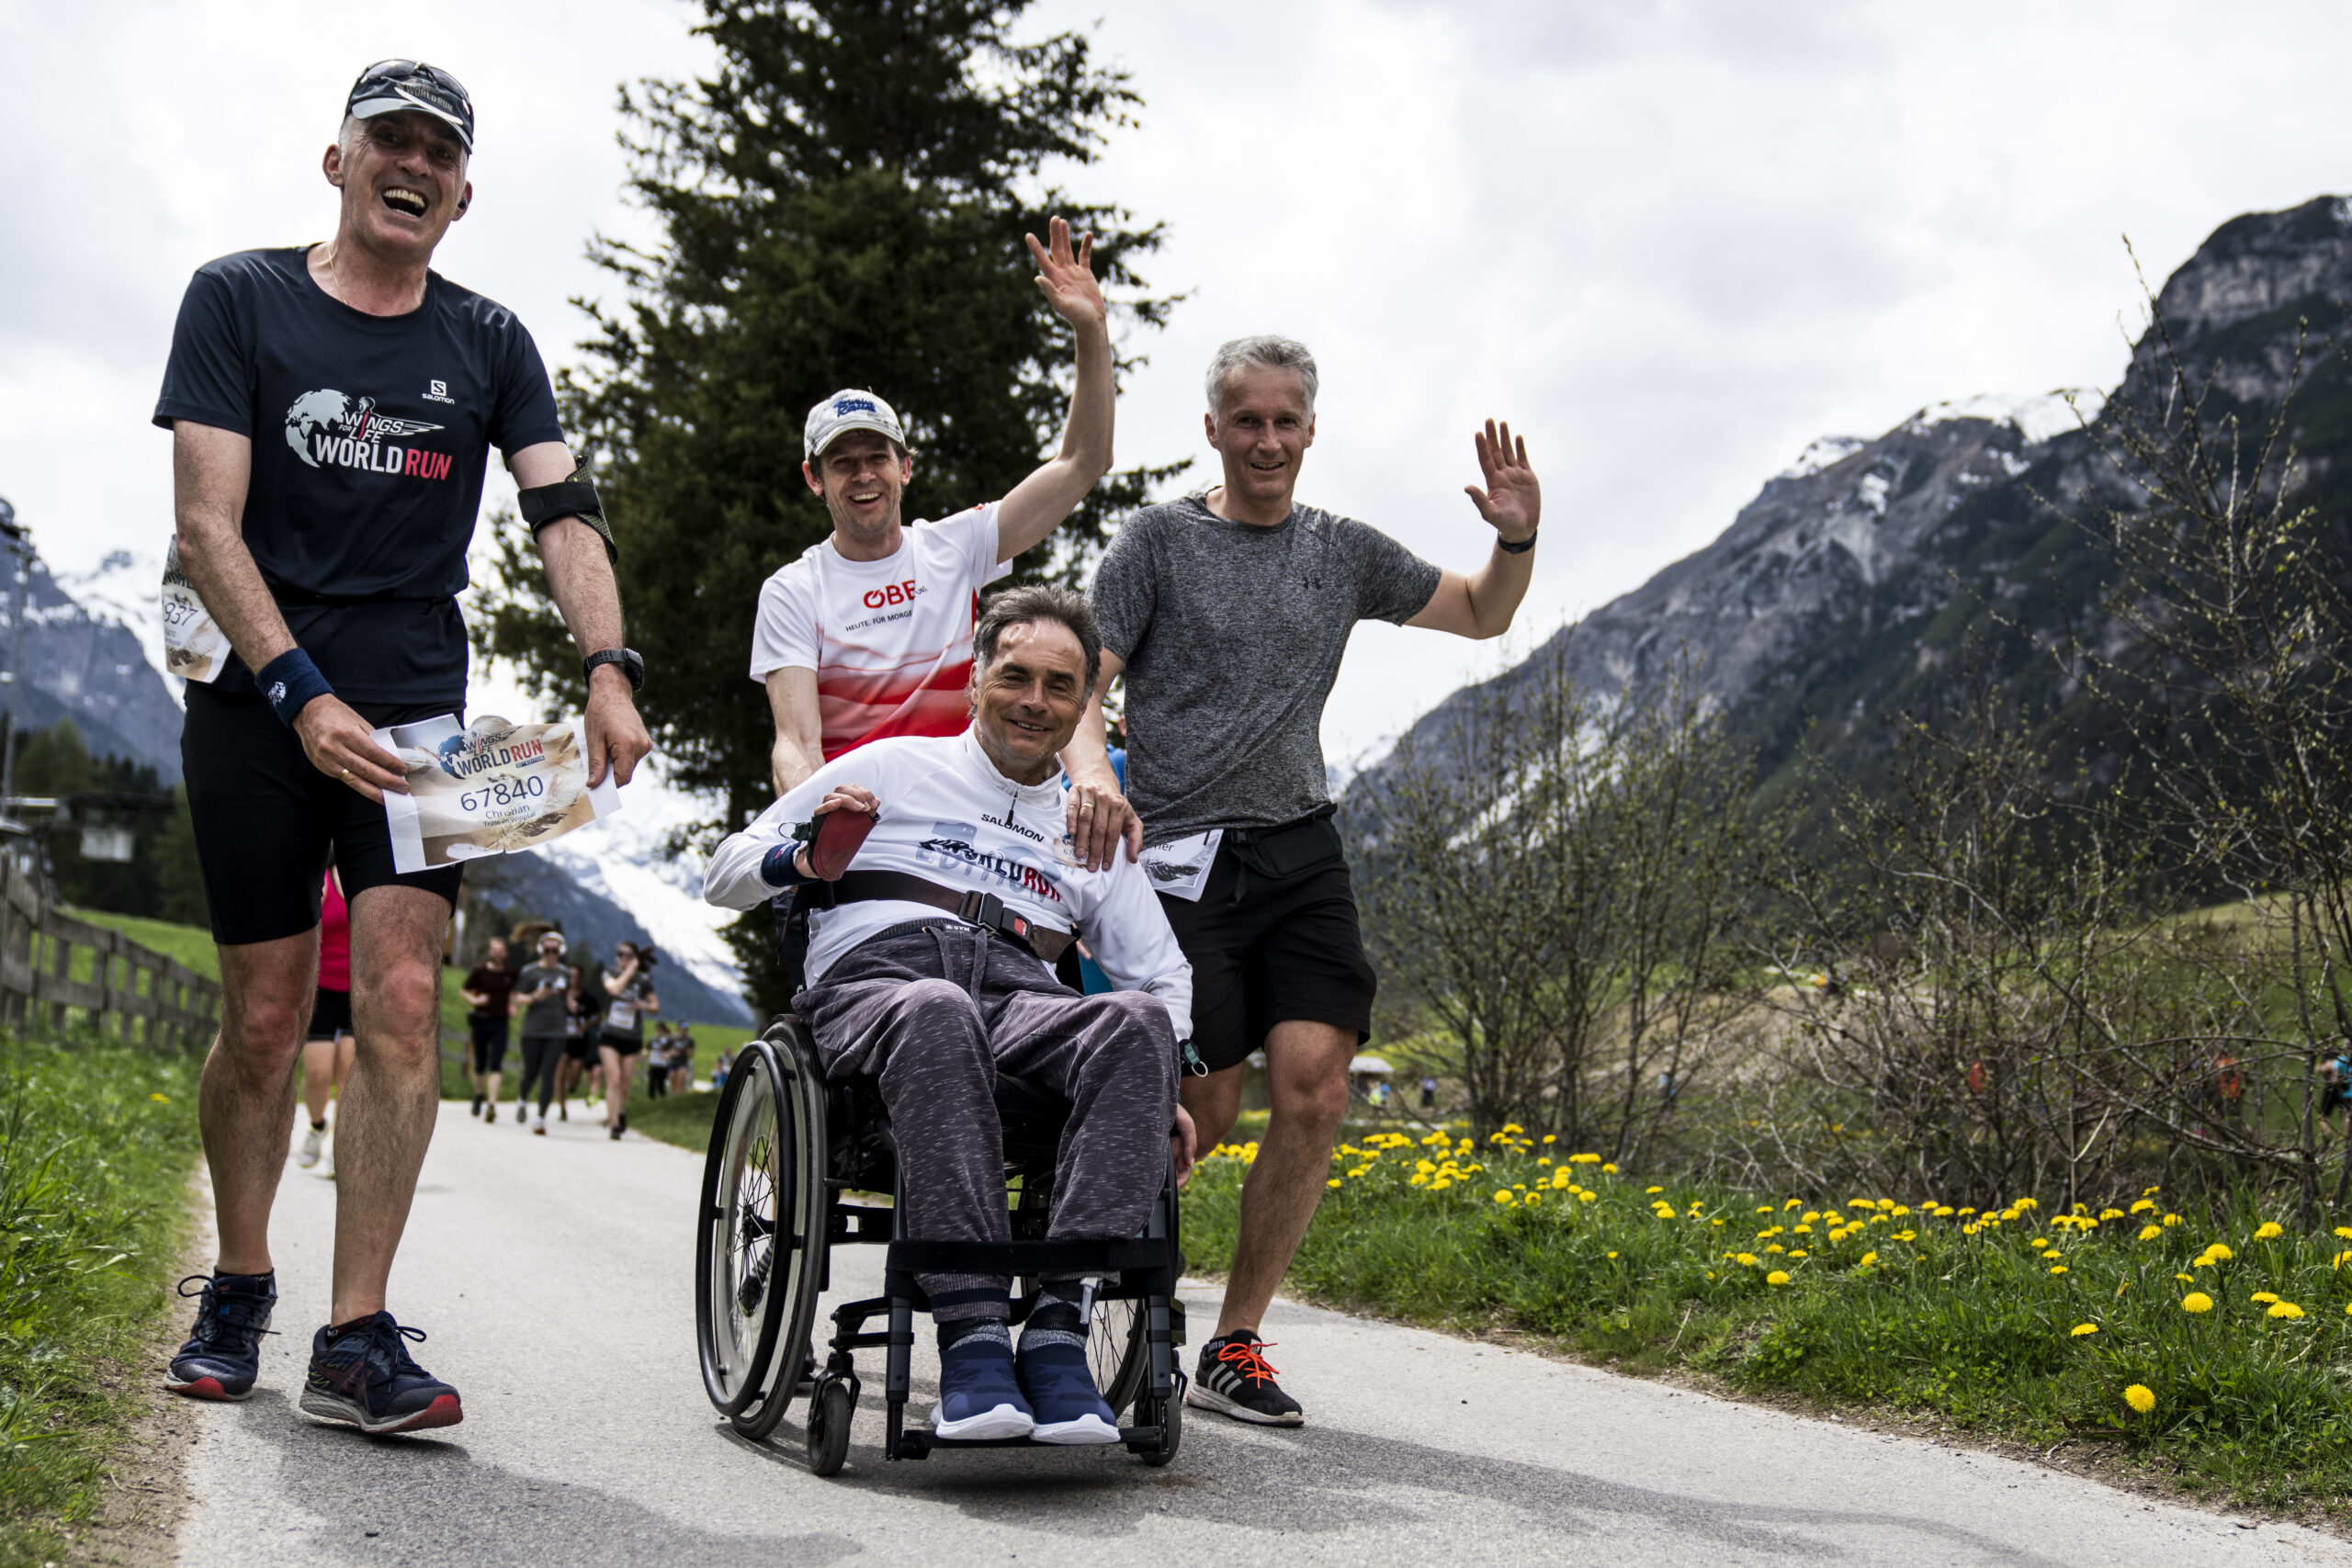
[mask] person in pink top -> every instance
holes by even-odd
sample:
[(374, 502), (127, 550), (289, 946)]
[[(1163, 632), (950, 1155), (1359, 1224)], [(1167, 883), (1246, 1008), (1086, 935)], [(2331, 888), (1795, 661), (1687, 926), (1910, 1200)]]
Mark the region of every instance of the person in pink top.
[(1091, 268), (1091, 234), (1074, 244), (1064, 219), (1052, 219), (1047, 245), (1027, 235), (1042, 292), (1075, 332), (1076, 362), (1071, 401), (1060, 451), (1001, 497), (936, 521), (900, 522), (901, 493), (913, 476), (914, 459), (899, 413), (871, 390), (843, 389), (811, 408), (804, 431), (804, 479), (824, 501), (835, 526), (831, 536), (772, 574), (761, 590), (749, 675), (768, 691), (775, 728), (771, 761), (773, 784), (779, 797), (830, 760), (868, 740), (895, 736), (955, 736), (967, 728), (974, 620), (979, 587), (1010, 572), (1013, 558), (1046, 538), (1112, 467), (1115, 386), (1105, 301)]
[(305, 1170), (319, 1165), (328, 1127), (327, 1111), (330, 1097), (350, 1071), (355, 1051), (350, 998), (350, 915), (334, 866), (325, 872), (322, 901), (317, 990), (303, 1055), (304, 1102), (310, 1121), (296, 1162)]

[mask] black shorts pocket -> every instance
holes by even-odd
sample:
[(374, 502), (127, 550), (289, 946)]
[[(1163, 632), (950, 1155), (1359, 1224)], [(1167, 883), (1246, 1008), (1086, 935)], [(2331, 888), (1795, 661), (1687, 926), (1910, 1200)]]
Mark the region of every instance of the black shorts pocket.
[(1345, 849), (1331, 812), (1328, 808), (1315, 816), (1271, 829), (1229, 830), (1227, 840), (1238, 860), (1255, 874), (1275, 881), (1287, 881), (1320, 871), (1345, 859)]

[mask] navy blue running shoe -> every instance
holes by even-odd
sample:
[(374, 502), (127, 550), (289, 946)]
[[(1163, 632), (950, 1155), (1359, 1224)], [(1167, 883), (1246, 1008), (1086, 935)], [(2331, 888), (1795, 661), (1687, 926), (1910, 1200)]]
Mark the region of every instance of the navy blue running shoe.
[(1039, 1443), (1068, 1445), (1110, 1444), (1118, 1441), (1116, 1416), (1096, 1389), (1083, 1346), (1074, 1335), (1047, 1337), (1030, 1333), (1023, 1337), (1016, 1363), (1019, 1382), (1032, 1407), (1035, 1423), (1032, 1437)]
[[(185, 1278), (178, 1286), (179, 1296), (200, 1296), (194, 1330), (169, 1366), (165, 1386), (169, 1392), (200, 1399), (240, 1401), (248, 1397), (258, 1373), (259, 1339), (267, 1334), (277, 1296), (274, 1275), (220, 1274)], [(188, 1283), (201, 1283), (200, 1292), (188, 1292)]]
[(424, 1330), (399, 1325), (389, 1312), (380, 1311), (335, 1335), (325, 1326), (318, 1331), (300, 1407), (311, 1415), (354, 1425), (373, 1436), (458, 1425), (463, 1418), (459, 1393), (424, 1371), (407, 1353), (406, 1342), (425, 1340)]
[(1035, 1421), (1015, 1376), (1012, 1349), (1000, 1329), (997, 1337), (972, 1334), (940, 1350), (940, 1396), (933, 1413), (933, 1430), (939, 1438), (989, 1440), (1029, 1437)]

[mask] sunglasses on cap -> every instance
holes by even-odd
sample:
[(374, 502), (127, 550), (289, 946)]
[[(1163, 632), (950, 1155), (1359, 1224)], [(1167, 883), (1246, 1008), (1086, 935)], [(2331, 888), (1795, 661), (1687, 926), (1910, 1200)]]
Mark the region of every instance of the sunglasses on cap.
[(438, 68), (416, 61), (397, 59), (379, 62), (363, 71), (355, 82), (347, 99), (347, 112), (362, 119), (410, 108), (431, 114), (451, 127), (469, 153), (474, 147), (474, 114), (469, 92), (455, 77)]

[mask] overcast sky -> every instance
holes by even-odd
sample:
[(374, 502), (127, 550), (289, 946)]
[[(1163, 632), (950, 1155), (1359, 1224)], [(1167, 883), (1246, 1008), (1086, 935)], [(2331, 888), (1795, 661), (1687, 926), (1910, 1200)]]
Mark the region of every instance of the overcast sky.
[[(1189, 295), (1119, 409), (1124, 461), (1200, 456), (1200, 367), (1224, 337), (1277, 330), (1316, 349), (1325, 387), (1301, 498), (1364, 518), (1444, 566), (1475, 567), (1488, 537), (1464, 497), (1476, 421), (1506, 416), (1526, 435), (1545, 490), (1544, 528), (1521, 643), (1614, 596), (1717, 536), (1762, 482), (1821, 434), (1874, 434), (1942, 398), (2111, 383), (2139, 304), (2124, 234), (2158, 281), (2223, 220), (2350, 187), (2340, 62), (2352, 54), (2352, 9), (2338, 5), (1602, 3), (1045, 4), (1025, 27), (1088, 27), (1147, 99), (1141, 124), (1066, 183), (1171, 226), (1150, 281)], [(351, 76), (377, 57), (421, 55), (469, 83), (481, 118), (474, 210), (440, 253), (439, 270), (514, 307), (558, 363), (582, 330), (567, 296), (609, 292), (582, 254), (590, 231), (643, 233), (621, 197), (614, 93), (626, 77), (691, 73), (704, 55), (679, 0), (336, 6), (251, 0), (113, 0), (76, 6), (0, 0), (0, 144), (15, 151), (0, 259), (0, 484), (52, 565), (79, 570), (118, 547), (158, 555), (169, 526), (169, 438), (148, 424), (177, 301), (192, 267), (225, 251), (326, 237), (335, 208), (317, 167)], [(1325, 726), (1332, 759), (1351, 763), (1500, 653), (1494, 648), (1374, 626), (1359, 632)]]

